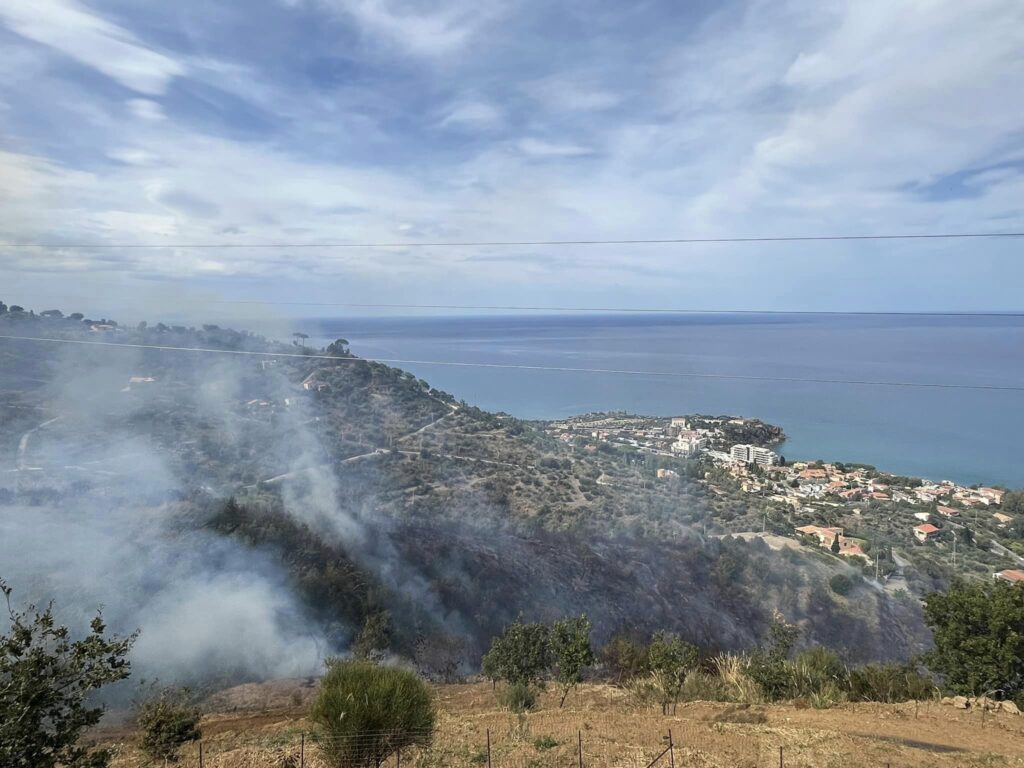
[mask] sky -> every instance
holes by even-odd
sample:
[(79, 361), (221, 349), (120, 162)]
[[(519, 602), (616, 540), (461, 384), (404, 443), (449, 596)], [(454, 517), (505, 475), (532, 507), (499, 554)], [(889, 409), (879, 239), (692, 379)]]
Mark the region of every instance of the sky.
[[(189, 316), (199, 321), (239, 315), (367, 314), (342, 304), (380, 303), (800, 310), (1023, 310), (1024, 239), (708, 245), (324, 248), (317, 243), (737, 237), (1024, 231), (1024, 4), (1017, 0), (779, 0), (747, 2), (578, 0), (247, 0), (243, 2), (104, 0), (4, 0), (0, 5), (0, 241), (0, 299), (40, 308), (57, 307), (131, 319)], [(46, 243), (48, 248), (11, 248), (10, 243)]]

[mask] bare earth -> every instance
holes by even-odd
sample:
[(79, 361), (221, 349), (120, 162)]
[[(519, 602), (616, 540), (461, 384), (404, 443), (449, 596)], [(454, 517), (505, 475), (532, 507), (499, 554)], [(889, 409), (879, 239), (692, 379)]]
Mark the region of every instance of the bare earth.
[[(413, 750), (402, 754), (402, 766), (487, 766), (487, 737), (490, 732), (493, 767), (578, 766), (581, 742), (585, 767), (646, 768), (667, 746), (670, 729), (675, 750), (656, 765), (703, 766), (770, 768), (779, 765), (781, 746), (783, 765), (820, 768), (846, 766), (1024, 766), (1024, 717), (959, 710), (933, 702), (899, 704), (846, 704), (824, 711), (785, 705), (749, 706), (707, 702), (682, 703), (673, 716), (632, 706), (625, 691), (606, 685), (588, 685), (571, 695), (562, 711), (552, 690), (545, 695), (540, 710), (522, 718), (499, 709), (489, 683), (437, 686), (440, 715), (434, 747), (428, 754)], [(217, 708), (203, 719), (203, 766), (211, 768), (281, 768), (298, 765), (305, 732), (305, 767), (323, 768), (305, 713), (316, 686), (310, 681), (279, 681), (267, 684), (240, 686), (212, 697), (210, 705)], [(147, 763), (136, 747), (136, 735), (130, 727), (108, 727), (93, 734), (98, 742), (118, 748), (114, 768), (140, 768)], [(198, 766), (198, 746), (186, 746), (180, 766)]]

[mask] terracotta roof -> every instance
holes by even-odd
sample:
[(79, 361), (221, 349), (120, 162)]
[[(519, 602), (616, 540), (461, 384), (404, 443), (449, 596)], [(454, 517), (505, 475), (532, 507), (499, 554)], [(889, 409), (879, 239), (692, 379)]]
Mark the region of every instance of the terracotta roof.
[(926, 523), (915, 527), (915, 530), (926, 534), (935, 533), (939, 531), (940, 529), (930, 523)]

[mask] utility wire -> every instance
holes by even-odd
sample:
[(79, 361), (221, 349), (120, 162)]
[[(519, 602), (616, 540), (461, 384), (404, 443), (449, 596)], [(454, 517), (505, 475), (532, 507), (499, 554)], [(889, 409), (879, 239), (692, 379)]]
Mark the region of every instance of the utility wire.
[(1024, 318), (1024, 312), (929, 311), (815, 310), (738, 310), (675, 308), (611, 307), (584, 307), (505, 305), (421, 304), (286, 301), (249, 299), (245, 300), (211, 300), (197, 303), (241, 305), (293, 306), (393, 309), (433, 309), (482, 311), (486, 310), (530, 312), (626, 313), (633, 314), (655, 313), (662, 314), (756, 315), (893, 316), (959, 317)]
[(184, 347), (9, 335), (0, 335), (0, 339), (75, 345), (137, 349), (266, 357), (299, 358), (314, 360), (332, 360), (344, 363), (376, 363), (392, 365), (425, 365), (449, 367), (562, 372), (656, 377), (824, 384), (937, 389), (1024, 392), (1024, 385), (998, 385), (852, 379), (836, 379), (684, 372), (532, 365), (423, 360), (413, 359), (344, 357), (331, 355), (233, 350), (210, 348)]
[(292, 249), (307, 248), (398, 248), (542, 246), (607, 245), (696, 244), (770, 242), (813, 242), (836, 241), (951, 239), (990, 238), (1024, 238), (1024, 232), (967, 232), (961, 233), (789, 236), (771, 236), (696, 238), (612, 239), (492, 241), (374, 242), (224, 243), (44, 243), (14, 242), (0, 243), (0, 248), (82, 249), (95, 248), (138, 249), (177, 248), (211, 249), (272, 248)]

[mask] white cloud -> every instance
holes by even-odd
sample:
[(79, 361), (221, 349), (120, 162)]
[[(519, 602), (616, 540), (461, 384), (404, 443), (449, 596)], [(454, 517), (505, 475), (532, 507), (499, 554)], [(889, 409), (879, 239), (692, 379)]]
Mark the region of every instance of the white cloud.
[(147, 99), (131, 99), (127, 103), (130, 113), (139, 119), (154, 122), (161, 121), (166, 119), (162, 106), (157, 102)]
[(318, 0), (322, 5), (343, 13), (352, 19), (365, 31), (390, 43), (404, 53), (427, 56), (438, 56), (452, 53), (462, 48), (473, 39), (483, 26), (494, 18), (500, 10), (498, 3), (482, 0), (444, 0), (440, 2), (412, 4), (395, 0)]
[(593, 150), (577, 144), (553, 142), (535, 138), (524, 138), (517, 143), (517, 147), (524, 155), (534, 158), (562, 158), (579, 157), (593, 154)]
[(601, 111), (612, 108), (620, 104), (622, 100), (618, 94), (588, 82), (588, 77), (561, 74), (526, 83), (522, 89), (546, 109), (557, 112), (565, 111), (592, 112)]
[(171, 79), (184, 73), (182, 65), (170, 57), (146, 47), (128, 31), (93, 14), (73, 0), (5, 0), (0, 5), (0, 19), (17, 34), (52, 48), (106, 75), (135, 91), (150, 94), (162, 94)]
[(503, 111), (490, 102), (475, 100), (460, 102), (451, 106), (438, 124), (442, 127), (456, 125), (483, 128), (493, 128), (502, 124), (504, 118)]

